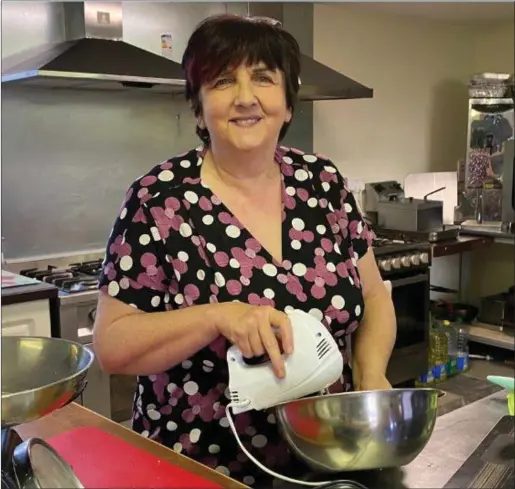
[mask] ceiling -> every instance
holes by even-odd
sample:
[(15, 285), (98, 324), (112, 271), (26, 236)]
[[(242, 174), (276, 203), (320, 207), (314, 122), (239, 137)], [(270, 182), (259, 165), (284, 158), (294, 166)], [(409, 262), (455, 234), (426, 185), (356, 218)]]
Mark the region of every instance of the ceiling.
[(435, 20), (465, 22), (486, 20), (491, 21), (513, 21), (515, 14), (515, 10), (513, 1), (504, 1), (500, 2), (422, 2), (418, 3), (408, 2), (366, 2), (362, 3), (350, 2), (341, 3), (349, 8), (378, 12), (383, 12), (395, 15), (411, 16), (419, 18), (425, 18), (429, 20)]

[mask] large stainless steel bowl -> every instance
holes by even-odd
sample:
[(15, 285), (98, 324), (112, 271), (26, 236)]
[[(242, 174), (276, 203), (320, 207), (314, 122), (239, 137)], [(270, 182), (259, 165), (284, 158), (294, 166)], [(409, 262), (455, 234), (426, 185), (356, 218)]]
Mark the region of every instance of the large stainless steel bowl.
[(343, 393), (306, 398), (281, 404), (275, 407), (275, 413), (280, 431), (293, 453), (313, 470), (319, 472), (339, 472), (399, 467), (409, 464), (423, 450), (431, 435), (436, 421), (439, 390), (427, 388), (419, 389), (400, 389)]
[(2, 356), (1, 389), (1, 427), (7, 428), (37, 419), (73, 401), (85, 387), (87, 372), (95, 358), (92, 351), (80, 344), (61, 339), (42, 337), (20, 337), (2, 336), (1, 341)]

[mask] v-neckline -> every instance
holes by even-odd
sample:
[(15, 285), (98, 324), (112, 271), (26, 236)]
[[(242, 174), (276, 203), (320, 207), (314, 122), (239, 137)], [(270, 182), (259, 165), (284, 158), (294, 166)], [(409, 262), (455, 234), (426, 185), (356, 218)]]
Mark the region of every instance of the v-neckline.
[(285, 223), (287, 219), (288, 208), (285, 204), (286, 192), (285, 177), (281, 167), (281, 161), (279, 161), (276, 151), (276, 161), (279, 168), (281, 180), (281, 260), (276, 259), (272, 254), (250, 231), (228, 207), (224, 202), (210, 187), (201, 176), (201, 170), (207, 149), (207, 146), (201, 146), (196, 149), (197, 156), (196, 175), (199, 180), (202, 188), (218, 201), (220, 206), (238, 223), (241, 232), (246, 233), (248, 239), (252, 239), (256, 241), (261, 248), (262, 252), (268, 263), (273, 264), (275, 267), (283, 269), (285, 268), (284, 264), (286, 260), (285, 253), (286, 248), (285, 244), (288, 238), (288, 232), (285, 228)]

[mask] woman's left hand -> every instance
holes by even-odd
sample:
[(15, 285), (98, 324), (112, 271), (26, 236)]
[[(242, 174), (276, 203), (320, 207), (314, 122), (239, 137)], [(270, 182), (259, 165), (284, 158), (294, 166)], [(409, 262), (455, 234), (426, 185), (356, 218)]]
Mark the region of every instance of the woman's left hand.
[(387, 390), (392, 389), (391, 385), (384, 374), (380, 373), (368, 373), (362, 375), (360, 379), (356, 382), (355, 389), (357, 391), (382, 390)]

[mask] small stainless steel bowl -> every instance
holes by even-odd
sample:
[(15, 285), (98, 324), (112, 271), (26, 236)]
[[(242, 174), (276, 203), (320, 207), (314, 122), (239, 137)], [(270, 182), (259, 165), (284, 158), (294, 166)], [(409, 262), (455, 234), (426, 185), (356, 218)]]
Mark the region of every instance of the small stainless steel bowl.
[(437, 415), (439, 390), (428, 388), (415, 388), (354, 392), (317, 396), (280, 404), (274, 408), (280, 432), (295, 455), (315, 471), (332, 473), (349, 471), (370, 470), (405, 466), (414, 460), (426, 445), (433, 431)]

